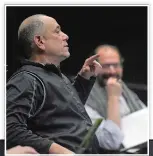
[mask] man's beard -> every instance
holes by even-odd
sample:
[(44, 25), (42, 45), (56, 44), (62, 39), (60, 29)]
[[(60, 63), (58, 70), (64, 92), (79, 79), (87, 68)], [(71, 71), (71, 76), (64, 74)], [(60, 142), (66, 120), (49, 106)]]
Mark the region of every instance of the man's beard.
[(112, 77), (113, 78), (120, 79), (123, 77), (119, 74), (100, 74), (97, 76), (97, 80), (100, 85), (101, 86), (105, 86), (108, 79)]

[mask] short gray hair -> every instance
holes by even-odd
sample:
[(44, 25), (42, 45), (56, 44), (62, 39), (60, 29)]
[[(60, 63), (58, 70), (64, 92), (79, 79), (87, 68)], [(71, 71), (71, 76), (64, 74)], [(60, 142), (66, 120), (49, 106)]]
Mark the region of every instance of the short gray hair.
[(25, 20), (30, 19), (26, 24), (24, 24), (24, 20), (21, 24), (18, 31), (18, 39), (20, 47), (24, 52), (24, 57), (29, 58), (31, 57), (33, 48), (34, 48), (34, 44), (35, 45), (33, 40), (35, 35), (40, 35), (42, 31), (44, 24), (40, 17), (45, 16), (41, 14), (36, 14), (38, 15), (34, 15), (27, 18), (27, 19)]

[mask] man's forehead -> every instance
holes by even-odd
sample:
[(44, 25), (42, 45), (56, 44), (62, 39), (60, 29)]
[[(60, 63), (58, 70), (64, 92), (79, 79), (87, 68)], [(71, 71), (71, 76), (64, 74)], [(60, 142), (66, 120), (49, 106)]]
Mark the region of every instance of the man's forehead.
[(53, 28), (60, 28), (60, 26), (56, 20), (54, 18), (50, 17), (47, 16), (44, 20), (47, 25)]
[(101, 61), (109, 59), (120, 59), (120, 57), (118, 51), (114, 49), (107, 47), (106, 48), (104, 47), (102, 48), (100, 48), (97, 53), (101, 56), (99, 56), (99, 61)]
[(100, 48), (97, 53), (100, 55), (111, 56), (118, 56), (119, 55), (117, 50), (114, 49), (109, 47), (102, 47), (104, 48)]

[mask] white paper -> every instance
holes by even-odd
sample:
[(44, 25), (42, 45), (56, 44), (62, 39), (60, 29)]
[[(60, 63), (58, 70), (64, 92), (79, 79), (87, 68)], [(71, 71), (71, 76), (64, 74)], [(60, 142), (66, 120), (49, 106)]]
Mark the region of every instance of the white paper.
[(148, 133), (149, 129), (148, 127), (149, 121), (148, 108), (147, 108), (140, 110), (122, 118), (121, 122), (121, 126), (124, 136), (123, 144), (126, 149), (129, 148), (131, 148), (142, 144), (148, 141), (149, 131)]

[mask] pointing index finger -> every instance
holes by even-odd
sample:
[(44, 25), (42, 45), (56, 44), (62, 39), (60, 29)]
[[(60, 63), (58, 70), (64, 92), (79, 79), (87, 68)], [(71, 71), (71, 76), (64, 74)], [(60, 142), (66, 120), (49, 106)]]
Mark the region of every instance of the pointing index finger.
[(99, 54), (95, 54), (97, 55), (94, 55), (89, 58), (88, 57), (87, 63), (89, 64), (93, 63), (93, 61), (97, 59), (99, 56)]

